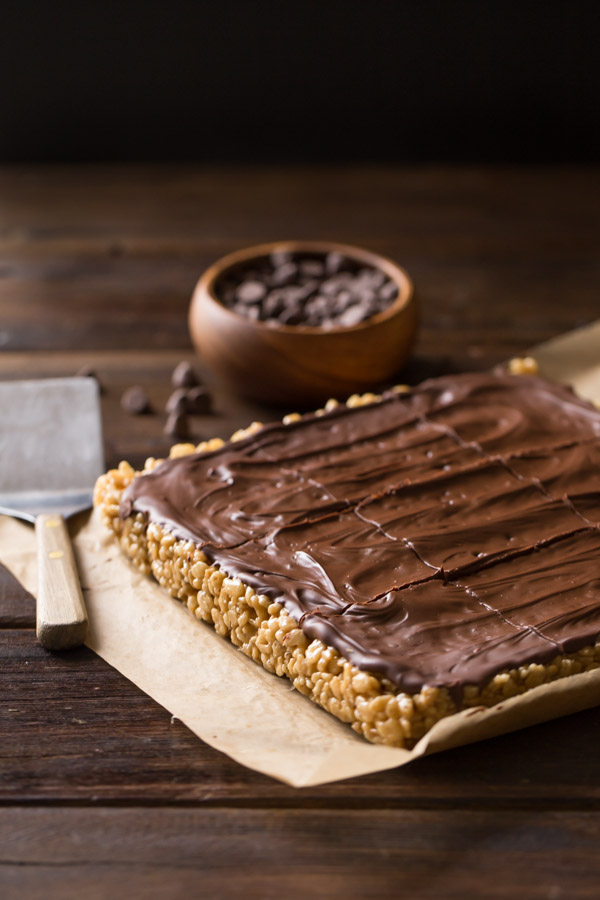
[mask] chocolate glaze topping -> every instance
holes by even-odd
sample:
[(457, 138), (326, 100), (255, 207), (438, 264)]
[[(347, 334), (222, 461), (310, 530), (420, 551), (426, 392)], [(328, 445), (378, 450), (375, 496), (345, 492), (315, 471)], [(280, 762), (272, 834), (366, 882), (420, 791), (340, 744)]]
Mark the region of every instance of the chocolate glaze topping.
[(425, 684), (449, 687), (458, 702), (465, 684), (482, 684), (502, 669), (548, 660), (595, 642), (600, 626), (600, 413), (567, 389), (539, 378), (498, 374), (470, 374), (429, 380), (406, 394), (389, 393), (378, 403), (358, 408), (339, 407), (323, 416), (309, 415), (290, 425), (270, 424), (248, 438), (215, 451), (165, 461), (152, 472), (136, 478), (123, 495), (121, 516), (142, 512), (181, 538), (192, 541), (227, 573), (280, 601), (297, 620), (307, 635), (332, 645), (358, 667), (381, 675), (401, 689), (415, 693)]

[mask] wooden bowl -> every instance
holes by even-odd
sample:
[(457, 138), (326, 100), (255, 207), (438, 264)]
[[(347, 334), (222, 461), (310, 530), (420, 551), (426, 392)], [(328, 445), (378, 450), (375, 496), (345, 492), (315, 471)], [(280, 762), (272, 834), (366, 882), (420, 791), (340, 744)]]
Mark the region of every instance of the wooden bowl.
[[(342, 400), (353, 393), (367, 390), (391, 379), (406, 361), (416, 336), (417, 312), (412, 281), (406, 272), (392, 261), (367, 250), (335, 243), (310, 241), (286, 241), (259, 245), (228, 254), (207, 269), (196, 285), (189, 312), (189, 327), (196, 350), (210, 367), (243, 396), (284, 407), (289, 411), (299, 408), (313, 408), (331, 397)], [(312, 326), (269, 325), (240, 316), (220, 302), (215, 293), (215, 284), (229, 268), (270, 254), (274, 249), (322, 254), (336, 251), (361, 264), (381, 269), (398, 287), (398, 296), (386, 310), (352, 327), (337, 327), (327, 330)]]

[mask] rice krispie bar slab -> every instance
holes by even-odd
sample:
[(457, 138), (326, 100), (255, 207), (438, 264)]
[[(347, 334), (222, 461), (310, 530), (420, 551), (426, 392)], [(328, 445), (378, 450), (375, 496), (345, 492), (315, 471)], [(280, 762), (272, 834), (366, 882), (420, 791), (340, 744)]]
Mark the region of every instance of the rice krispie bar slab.
[(463, 707), (492, 704), (545, 683), (600, 666), (600, 412), (565, 388), (536, 377), (501, 374), (474, 374), (433, 379), (413, 389), (351, 398), (345, 406), (330, 402), (323, 411), (265, 426), (256, 424), (227, 443), (217, 440), (200, 445), (176, 445), (168, 461), (149, 460), (140, 474), (124, 463), (98, 480), (95, 503), (133, 562), (268, 670), (288, 677), (296, 688), (372, 741), (410, 748), (437, 720)]

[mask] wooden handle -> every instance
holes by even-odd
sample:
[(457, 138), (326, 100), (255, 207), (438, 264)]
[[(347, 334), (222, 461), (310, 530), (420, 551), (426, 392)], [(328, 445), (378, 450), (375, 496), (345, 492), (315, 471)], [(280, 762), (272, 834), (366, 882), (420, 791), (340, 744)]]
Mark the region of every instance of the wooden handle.
[(62, 516), (42, 514), (36, 518), (36, 529), (38, 552), (38, 587), (36, 625), (37, 639), (46, 649), (57, 650), (77, 646), (84, 642), (88, 626), (88, 620), (66, 523)]

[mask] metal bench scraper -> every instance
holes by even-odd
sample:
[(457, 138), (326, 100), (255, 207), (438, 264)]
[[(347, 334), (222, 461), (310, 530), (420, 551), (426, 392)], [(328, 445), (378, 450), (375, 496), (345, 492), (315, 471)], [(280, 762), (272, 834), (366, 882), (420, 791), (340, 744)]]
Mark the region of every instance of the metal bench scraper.
[(35, 524), (38, 548), (38, 583), (36, 631), (40, 644), (49, 649), (64, 649), (82, 644), (87, 631), (88, 621), (65, 518), (91, 507), (95, 480), (104, 470), (101, 420), (98, 383), (92, 377), (0, 382), (0, 512), (24, 519)]

